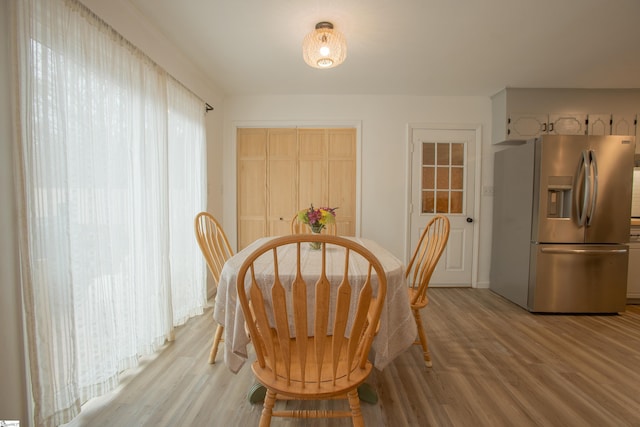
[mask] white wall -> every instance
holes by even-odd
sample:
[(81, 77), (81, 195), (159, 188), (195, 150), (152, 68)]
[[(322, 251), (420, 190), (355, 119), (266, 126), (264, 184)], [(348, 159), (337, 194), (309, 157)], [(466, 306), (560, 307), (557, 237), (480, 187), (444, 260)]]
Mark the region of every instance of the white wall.
[[(232, 96), (227, 99), (225, 105), (224, 164), (223, 168), (224, 204), (224, 226), (232, 241), (236, 242), (235, 155), (235, 126), (254, 125), (275, 126), (292, 125), (360, 123), (361, 127), (361, 196), (360, 235), (378, 241), (400, 258), (406, 261), (407, 193), (408, 137), (408, 125), (418, 123), (433, 124), (482, 125), (482, 148), (481, 159), (482, 185), (492, 185), (493, 153), (491, 143), (491, 100), (487, 97), (351, 96)], [(476, 220), (476, 226), (480, 228), (478, 273), (477, 284), (481, 287), (488, 287), (490, 261), (492, 197), (480, 196), (480, 216)]]

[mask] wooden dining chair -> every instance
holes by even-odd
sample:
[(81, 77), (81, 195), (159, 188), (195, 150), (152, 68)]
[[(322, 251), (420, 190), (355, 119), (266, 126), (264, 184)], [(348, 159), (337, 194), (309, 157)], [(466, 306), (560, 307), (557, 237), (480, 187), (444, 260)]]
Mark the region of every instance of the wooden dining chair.
[[(210, 214), (206, 212), (201, 212), (196, 215), (194, 222), (195, 236), (200, 248), (217, 287), (219, 282), (223, 264), (234, 254), (223, 229), (217, 220)], [(223, 327), (218, 324), (216, 329), (212, 346), (209, 357), (209, 363), (214, 364), (220, 342), (222, 341)]]
[(427, 291), (432, 275), (448, 241), (450, 226), (448, 218), (441, 215), (436, 215), (431, 219), (422, 233), (407, 267), (405, 275), (409, 286), (409, 298), (412, 311), (416, 322), (418, 333), (418, 338), (415, 343), (422, 346), (426, 366), (431, 367), (432, 363), (428, 347), (427, 339), (420, 312), (428, 303)]
[[(323, 234), (299, 234), (274, 238), (251, 253), (240, 268), (237, 278), (238, 296), (256, 354), (252, 369), (258, 381), (267, 388), (259, 426), (269, 426), (272, 417), (319, 418), (351, 417), (354, 426), (364, 426), (357, 389), (367, 378), (373, 367), (368, 355), (384, 302), (387, 288), (387, 281), (382, 265), (371, 252), (358, 243), (345, 238)], [(321, 410), (287, 410), (275, 407), (279, 400), (325, 400), (329, 399), (347, 399), (349, 410)], [(291, 244), (297, 255), (296, 277), (290, 283), (281, 283), (279, 275), (278, 249)], [(301, 263), (301, 251), (305, 250), (307, 242), (321, 242), (321, 271), (310, 277)], [(359, 288), (354, 288), (348, 277), (350, 260), (363, 256), (368, 265), (366, 278)], [(338, 271), (342, 271), (339, 284), (329, 282), (327, 271), (328, 263), (326, 259), (328, 250), (332, 252), (332, 264), (339, 263)], [(273, 257), (273, 275), (254, 270), (254, 261), (263, 256)]]
[[(309, 225), (302, 222), (298, 220), (298, 214), (296, 213), (291, 220), (290, 225), (290, 230), (291, 234), (310, 234), (312, 233)], [(327, 224), (323, 230), (327, 234), (337, 236), (337, 226), (335, 222), (331, 224)]]

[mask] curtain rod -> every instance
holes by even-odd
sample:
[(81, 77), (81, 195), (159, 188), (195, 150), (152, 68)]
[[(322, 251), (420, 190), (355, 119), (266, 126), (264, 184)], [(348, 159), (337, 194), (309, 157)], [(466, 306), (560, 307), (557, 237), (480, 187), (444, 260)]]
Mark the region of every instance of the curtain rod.
[(205, 106), (206, 112), (208, 112), (214, 110), (214, 108), (209, 104), (205, 102)]

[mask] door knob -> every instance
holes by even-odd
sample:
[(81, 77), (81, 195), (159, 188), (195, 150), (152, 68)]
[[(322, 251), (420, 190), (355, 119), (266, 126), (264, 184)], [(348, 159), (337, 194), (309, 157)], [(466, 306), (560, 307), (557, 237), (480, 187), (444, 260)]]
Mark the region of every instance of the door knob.
[(471, 223), (473, 222), (473, 219), (469, 217), (467, 217), (466, 220), (466, 222)]

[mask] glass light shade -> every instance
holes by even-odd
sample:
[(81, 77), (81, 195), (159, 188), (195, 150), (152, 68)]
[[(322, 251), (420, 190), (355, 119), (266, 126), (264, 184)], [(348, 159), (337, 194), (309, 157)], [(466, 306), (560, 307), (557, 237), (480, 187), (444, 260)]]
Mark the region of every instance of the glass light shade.
[(333, 28), (333, 24), (326, 22), (322, 22), (317, 24), (313, 31), (306, 35), (303, 41), (303, 58), (308, 65), (315, 68), (331, 68), (339, 65), (346, 59), (347, 51), (346, 41), (343, 34)]

